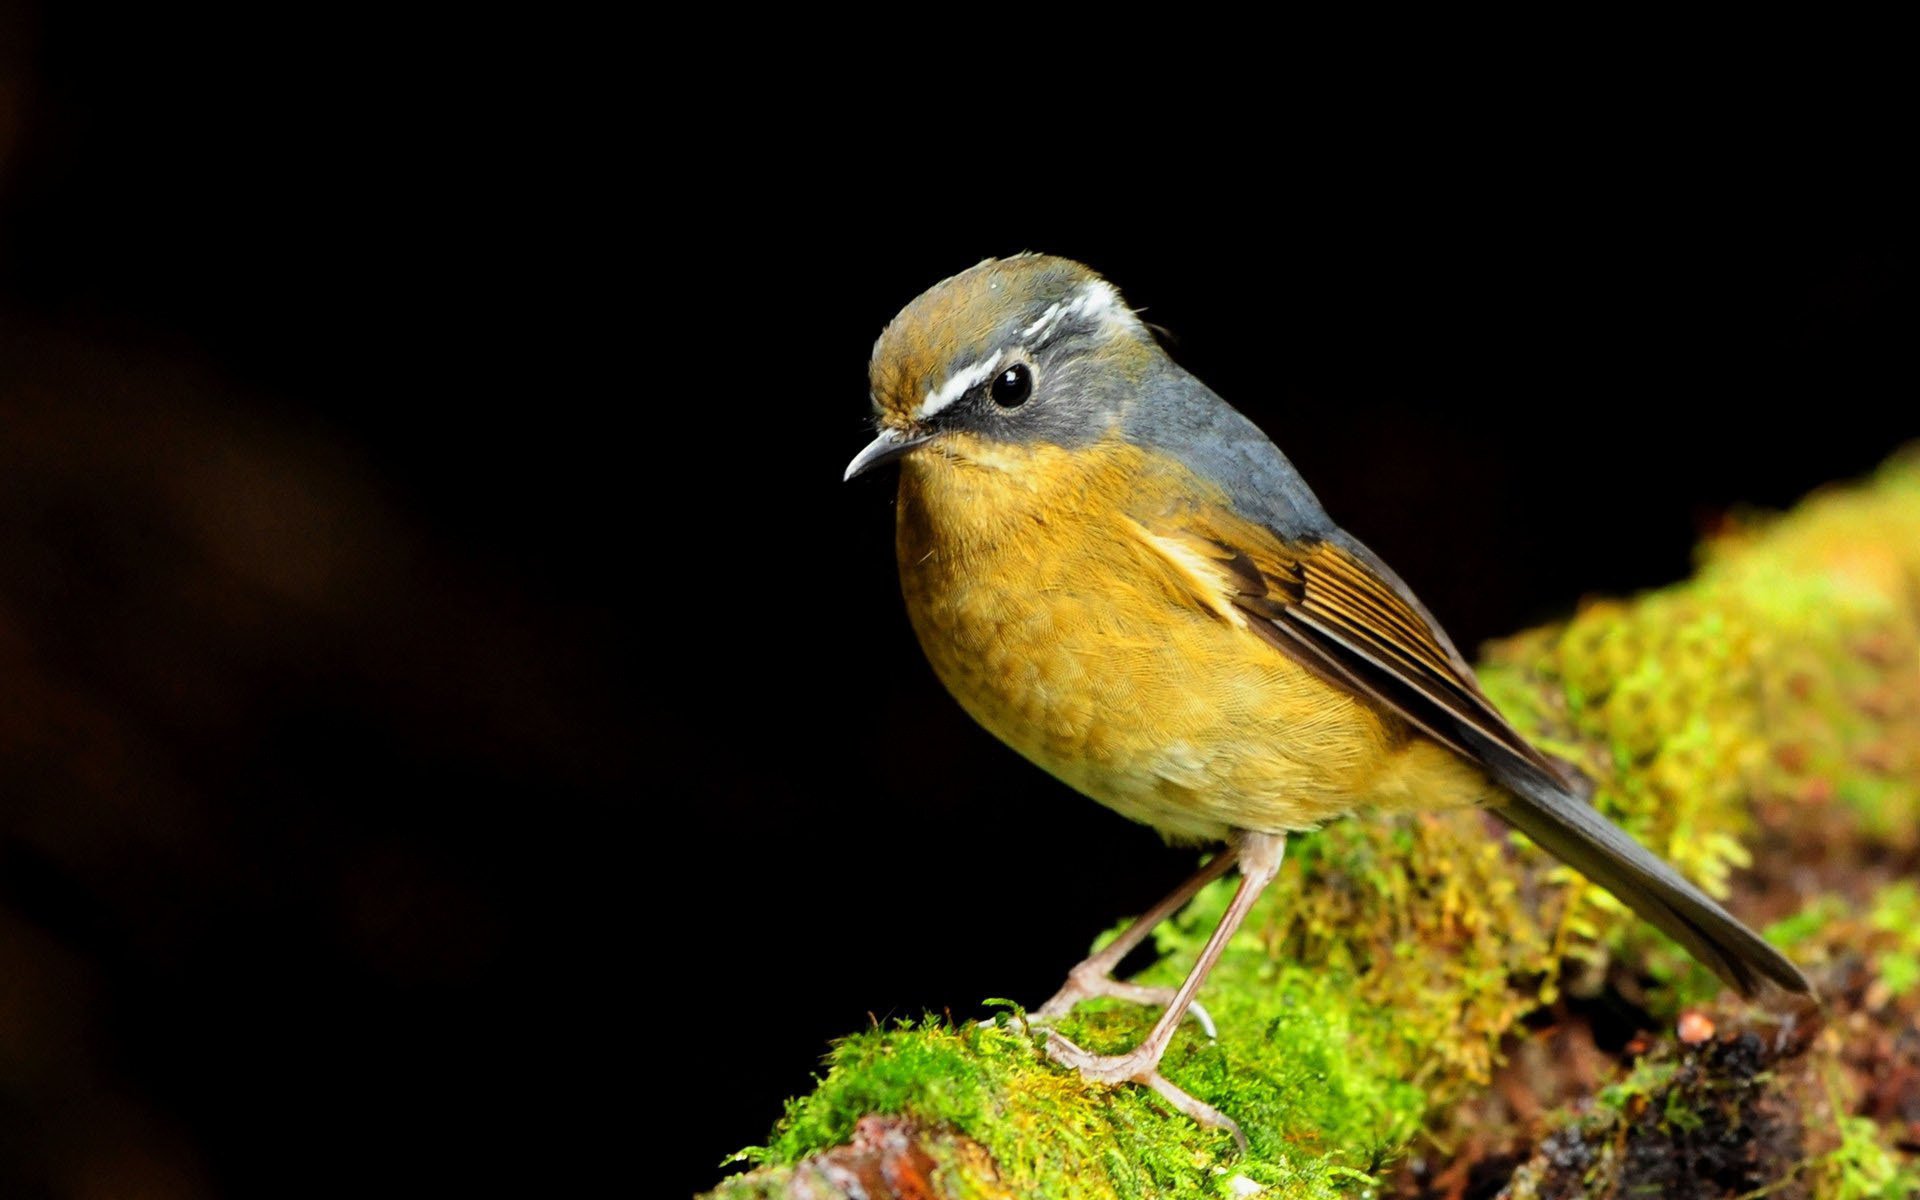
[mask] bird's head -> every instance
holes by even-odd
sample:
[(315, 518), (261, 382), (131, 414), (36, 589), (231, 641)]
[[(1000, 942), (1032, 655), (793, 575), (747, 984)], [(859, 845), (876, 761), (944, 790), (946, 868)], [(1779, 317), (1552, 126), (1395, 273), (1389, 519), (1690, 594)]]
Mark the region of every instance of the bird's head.
[(879, 336), (870, 361), (870, 383), (878, 436), (847, 466), (846, 479), (904, 455), (932, 453), (954, 462), (1005, 460), (997, 451), (1043, 443), (1071, 448), (1099, 440), (1120, 423), (1160, 353), (1148, 330), (1111, 284), (1080, 263), (1058, 257), (1024, 254), (983, 262), (930, 288), (901, 311)]

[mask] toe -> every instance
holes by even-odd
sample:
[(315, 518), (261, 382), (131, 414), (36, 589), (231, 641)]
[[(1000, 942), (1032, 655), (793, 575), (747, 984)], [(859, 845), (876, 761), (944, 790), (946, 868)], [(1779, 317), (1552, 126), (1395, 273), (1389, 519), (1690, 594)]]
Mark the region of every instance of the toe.
[(1248, 1141), (1239, 1125), (1217, 1109), (1192, 1096), (1155, 1071), (1143, 1081), (1177, 1109), (1202, 1126), (1224, 1129), (1232, 1135), (1241, 1153), (1245, 1154), (1249, 1148)]

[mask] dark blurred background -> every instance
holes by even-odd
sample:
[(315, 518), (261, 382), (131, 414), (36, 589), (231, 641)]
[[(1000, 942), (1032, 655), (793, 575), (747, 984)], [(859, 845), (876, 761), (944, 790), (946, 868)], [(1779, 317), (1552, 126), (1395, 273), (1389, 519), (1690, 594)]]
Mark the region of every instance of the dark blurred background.
[(0, 7), (0, 1195), (184, 1197), (626, 1184), (674, 1195), (714, 1181), (722, 1154), (762, 1137), (832, 1036), (887, 1018), (1045, 997), (1099, 927), (1154, 900), (1192, 861), (1040, 776), (972, 726), (932, 680), (907, 630), (892, 571), (890, 480), (838, 481), (865, 434), (865, 354), (885, 320), (920, 289), (984, 256), (1034, 247), (1087, 259), (1174, 333), (1184, 362), (1276, 435), (1340, 519), (1393, 561), (1465, 644), (1686, 573), (1697, 535), (1734, 504), (1785, 505), (1821, 482), (1860, 475), (1915, 433), (1912, 259), (1868, 237), (1806, 253), (1794, 224), (1635, 144), (1562, 165), (1458, 154), (1447, 136), (1304, 148), (1279, 113), (1270, 150), (1207, 155), (1187, 136), (1045, 124), (1009, 142), (875, 94), (844, 105), (813, 98), (810, 64), (663, 79), (648, 45), (560, 20), (499, 26), (394, 9), (350, 15), (121, 10), (51, 2)]

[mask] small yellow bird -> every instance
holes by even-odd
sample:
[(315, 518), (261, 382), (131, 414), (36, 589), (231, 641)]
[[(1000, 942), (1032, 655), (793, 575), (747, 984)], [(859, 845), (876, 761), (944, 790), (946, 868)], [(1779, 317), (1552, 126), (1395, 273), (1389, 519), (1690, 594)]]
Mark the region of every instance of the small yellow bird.
[[(1028, 759), (1086, 795), (1178, 842), (1231, 845), (1117, 940), (1073, 969), (1064, 988), (1033, 1015), (1044, 1023), (1096, 994), (1167, 1006), (1146, 1039), (1127, 1055), (1095, 1056), (1052, 1032), (1048, 1053), (1093, 1080), (1144, 1082), (1198, 1121), (1240, 1132), (1229, 1118), (1166, 1081), (1157, 1068), (1182, 1019), (1210, 968), (1280, 864), (1286, 836), (1356, 810), (1484, 805), (1626, 903), (1746, 996), (1768, 980), (1799, 994), (1812, 988), (1793, 963), (1592, 808), (1579, 773), (1528, 743), (1485, 698), (1468, 663), (1409, 589), (1381, 560), (1332, 521), (1290, 463), (1258, 428), (1169, 359), (1112, 285), (1078, 262), (1031, 254), (983, 262), (919, 295), (881, 333), (869, 366), (878, 435), (847, 467), (846, 478), (898, 459), (897, 554), (910, 621), (937, 675), (971, 717)], [(1243, 881), (1181, 988), (1145, 989), (1111, 978), (1120, 959), (1202, 887), (1237, 863)]]

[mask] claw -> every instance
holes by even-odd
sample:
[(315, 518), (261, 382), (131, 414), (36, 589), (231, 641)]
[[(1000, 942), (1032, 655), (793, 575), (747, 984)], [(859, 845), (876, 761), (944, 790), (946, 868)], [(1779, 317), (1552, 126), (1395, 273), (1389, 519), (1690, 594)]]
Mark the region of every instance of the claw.
[(1215, 1024), (1208, 1011), (1197, 999), (1189, 1004), (1187, 1015), (1198, 1023), (1209, 1041), (1217, 1040), (1217, 1030)]
[(1170, 1082), (1156, 1070), (1144, 1082), (1177, 1109), (1201, 1126), (1224, 1129), (1231, 1134), (1241, 1154), (1249, 1153), (1249, 1143), (1240, 1126), (1232, 1119), (1212, 1106), (1199, 1100)]
[(1148, 1086), (1174, 1107), (1202, 1126), (1223, 1129), (1230, 1133), (1242, 1153), (1248, 1152), (1248, 1141), (1239, 1125), (1217, 1109), (1192, 1096), (1166, 1078), (1157, 1069), (1157, 1057), (1139, 1051), (1119, 1056), (1092, 1055), (1057, 1032), (1049, 1032), (1046, 1048), (1047, 1055), (1057, 1063), (1077, 1070), (1088, 1081), (1111, 1084), (1133, 1082)]

